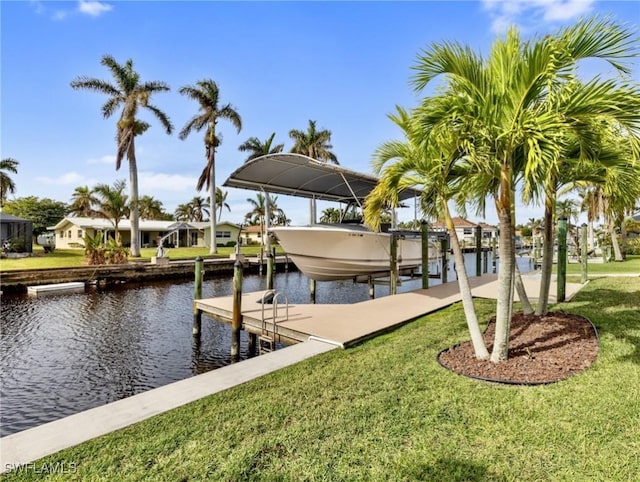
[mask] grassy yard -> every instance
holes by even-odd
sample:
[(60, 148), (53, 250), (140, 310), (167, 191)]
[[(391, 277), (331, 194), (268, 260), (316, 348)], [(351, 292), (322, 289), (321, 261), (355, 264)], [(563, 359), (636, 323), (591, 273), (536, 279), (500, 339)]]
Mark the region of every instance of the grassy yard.
[[(588, 263), (588, 273), (590, 277), (593, 275), (613, 273), (626, 274), (640, 274), (640, 255), (628, 255), (626, 260), (622, 262), (598, 263)], [(567, 263), (567, 274), (581, 274), (581, 263)], [(556, 270), (556, 266), (554, 264), (554, 271)]]
[[(76, 267), (85, 265), (85, 258), (83, 249), (57, 249), (52, 253), (44, 254), (42, 247), (34, 246), (33, 256), (25, 258), (11, 259), (0, 259), (0, 270), (4, 271), (67, 267)], [(218, 257), (227, 258), (231, 253), (235, 252), (235, 248), (227, 247), (218, 248), (218, 255), (209, 255), (209, 248), (177, 248), (165, 249), (165, 255), (173, 260), (188, 259), (194, 259), (199, 256), (206, 258), (214, 258)], [(247, 256), (258, 256), (260, 252), (260, 246), (241, 246), (241, 253)], [(156, 248), (142, 248), (139, 261), (148, 261), (156, 254)], [(277, 252), (282, 253), (278, 245)]]
[[(44, 459), (37, 463), (77, 463), (77, 473), (44, 477), (40, 475), (10, 474), (4, 480), (221, 480), (324, 480), (541, 481), (637, 481), (640, 458), (640, 281), (636, 278), (604, 278), (590, 282), (573, 301), (556, 307), (591, 318), (599, 331), (602, 348), (597, 362), (583, 374), (556, 384), (533, 387), (492, 385), (459, 376), (442, 368), (436, 361), (437, 352), (468, 337), (462, 307), (458, 304), (418, 320), (391, 333), (346, 350), (335, 350)], [(496, 308), (493, 301), (477, 300), (479, 318), (486, 321)]]

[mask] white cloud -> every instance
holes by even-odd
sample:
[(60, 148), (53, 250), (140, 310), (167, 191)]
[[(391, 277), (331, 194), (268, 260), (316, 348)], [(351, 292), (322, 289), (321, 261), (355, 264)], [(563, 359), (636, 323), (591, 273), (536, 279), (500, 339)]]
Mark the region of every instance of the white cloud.
[(70, 171), (60, 176), (52, 177), (48, 177), (42, 176), (36, 177), (36, 181), (43, 184), (50, 185), (54, 185), (63, 186), (72, 185), (76, 186), (83, 185), (90, 185), (96, 182), (95, 180), (89, 179), (78, 173), (74, 171)]
[(97, 1), (80, 0), (78, 4), (78, 10), (80, 13), (96, 17), (106, 12), (110, 11), (113, 7), (111, 5)]
[(195, 187), (197, 183), (197, 178), (185, 176), (177, 174), (171, 174), (148, 172), (139, 172), (139, 192), (144, 192), (157, 198), (159, 197), (156, 193), (159, 191), (182, 192), (195, 192)]
[(517, 26), (524, 30), (528, 30), (539, 27), (542, 22), (550, 23), (564, 21), (577, 18), (590, 12), (596, 0), (482, 0), (483, 7), (489, 12), (492, 19), (491, 30), (496, 33), (503, 33), (511, 26)]
[(115, 165), (116, 156), (114, 155), (105, 155), (99, 158), (92, 158), (87, 160), (86, 163), (90, 165), (100, 164)]

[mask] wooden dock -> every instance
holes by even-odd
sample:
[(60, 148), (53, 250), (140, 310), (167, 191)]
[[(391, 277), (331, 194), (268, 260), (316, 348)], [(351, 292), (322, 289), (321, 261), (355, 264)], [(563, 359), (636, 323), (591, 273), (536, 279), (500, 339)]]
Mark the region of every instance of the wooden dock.
[[(288, 304), (288, 317), (286, 317), (284, 304), (281, 299), (278, 305), (276, 321), (277, 328), (276, 341), (286, 344), (292, 344), (317, 339), (343, 347), (351, 346), (382, 333), (390, 331), (419, 317), (443, 308), (461, 300), (457, 280), (425, 289), (420, 289), (405, 293), (349, 304)], [(241, 328), (249, 333), (258, 335), (262, 334), (263, 306), (259, 302), (265, 291), (242, 293), (242, 315)], [(221, 322), (231, 323), (233, 302), (233, 296), (194, 300), (194, 306), (205, 314)], [(486, 274), (482, 276), (470, 278), (473, 296), (483, 298), (495, 298), (497, 291), (497, 274)], [(537, 277), (523, 277), (525, 288), (532, 302), (536, 300), (539, 283)], [(268, 334), (273, 335), (273, 304), (264, 304), (264, 317)], [(580, 290), (581, 284), (567, 283), (567, 301)], [(554, 302), (555, 282), (552, 282), (550, 302)]]

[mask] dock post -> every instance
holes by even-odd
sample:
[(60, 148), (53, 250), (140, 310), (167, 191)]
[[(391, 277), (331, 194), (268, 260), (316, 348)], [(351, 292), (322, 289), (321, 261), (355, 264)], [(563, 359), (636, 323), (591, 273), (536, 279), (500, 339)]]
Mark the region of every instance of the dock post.
[(496, 266), (497, 242), (497, 238), (494, 236), (492, 239), (492, 272), (496, 274)]
[(233, 291), (232, 331), (231, 342), (231, 363), (239, 361), (240, 346), (241, 312), (242, 285), (243, 265), (238, 259), (234, 264)]
[(557, 301), (561, 302), (565, 301), (566, 281), (567, 248), (566, 238), (567, 234), (567, 217), (561, 217), (558, 222), (558, 248), (557, 271)]
[(429, 285), (429, 225), (427, 221), (423, 220), (421, 224), (421, 233), (422, 263), (421, 267), (422, 275), (422, 289), (428, 289)]
[(251, 357), (257, 355), (257, 335), (254, 333), (249, 333), (248, 336), (248, 351)]
[(259, 265), (258, 270), (259, 272), (259, 276), (262, 276), (263, 272), (264, 254), (264, 250), (263, 246), (260, 247), (259, 260)]
[(288, 272), (288, 262), (289, 262), (288, 258), (288, 254), (286, 253), (284, 254), (285, 260), (285, 264), (284, 268), (285, 272)]
[(316, 304), (316, 281), (312, 279), (310, 279), (310, 285), (309, 283), (310, 289), (310, 300), (312, 304)]
[(476, 276), (479, 277), (482, 273), (481, 269), (482, 261), (482, 230), (481, 226), (476, 226), (475, 231), (476, 256)]
[(267, 272), (266, 289), (269, 290), (273, 289), (274, 273), (275, 247), (274, 249), (274, 253), (268, 252), (267, 255)]
[(442, 284), (446, 284), (448, 281), (448, 244), (447, 239), (441, 239), (442, 267)]
[(369, 299), (375, 299), (375, 286), (374, 281), (371, 276), (368, 276), (368, 289)]
[(484, 274), (488, 273), (488, 250), (484, 250), (483, 253), (483, 272)]
[(391, 245), (390, 246), (390, 295), (395, 295), (397, 292), (397, 288), (398, 268), (397, 259), (398, 237), (396, 233), (392, 233), (390, 240)]
[(587, 242), (587, 225), (582, 223), (581, 230), (581, 280), (582, 284), (586, 283), (588, 279), (588, 264), (587, 259), (588, 255)]
[[(195, 271), (194, 294), (194, 300), (201, 299), (202, 297), (203, 269), (203, 258), (198, 256), (195, 260)], [(201, 332), (201, 327), (202, 311), (196, 307), (194, 302), (193, 315), (193, 326), (192, 333), (194, 337), (199, 337)]]

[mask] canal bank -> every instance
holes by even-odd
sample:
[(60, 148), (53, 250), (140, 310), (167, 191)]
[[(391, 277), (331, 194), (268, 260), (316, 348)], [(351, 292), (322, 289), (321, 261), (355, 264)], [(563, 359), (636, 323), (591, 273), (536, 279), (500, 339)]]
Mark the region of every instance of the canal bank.
[[(140, 282), (173, 279), (192, 279), (194, 275), (195, 260), (170, 260), (163, 264), (147, 262), (132, 262), (120, 265), (106, 265), (65, 268), (54, 268), (0, 272), (0, 290), (4, 293), (26, 293), (28, 286), (36, 286), (59, 283), (82, 282), (88, 285), (109, 285), (133, 282)], [(204, 259), (204, 273), (205, 279), (220, 275), (232, 274), (235, 260), (230, 258)], [(261, 265), (259, 257), (246, 257), (245, 270), (249, 273), (258, 273), (262, 270), (266, 271), (266, 261)], [(282, 272), (298, 269), (286, 256), (277, 256), (275, 260), (276, 271)]]

